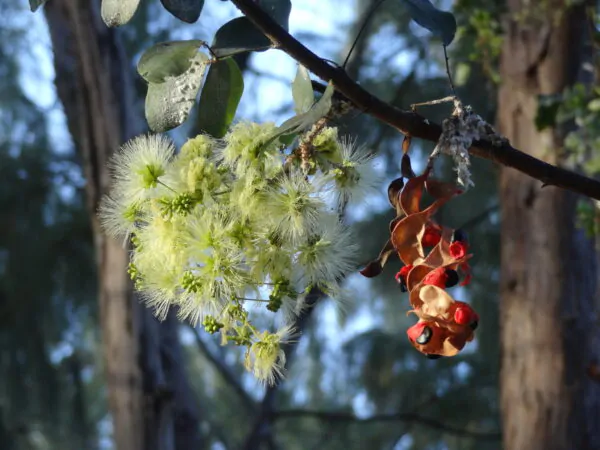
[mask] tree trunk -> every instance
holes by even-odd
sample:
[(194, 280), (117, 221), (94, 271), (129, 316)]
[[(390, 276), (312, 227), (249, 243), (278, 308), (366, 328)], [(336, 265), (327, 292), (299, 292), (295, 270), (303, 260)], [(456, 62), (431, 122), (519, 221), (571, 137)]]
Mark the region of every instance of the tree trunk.
[[(501, 170), (500, 187), (502, 207), (501, 294), (501, 405), (505, 450), (600, 449), (600, 385), (587, 378), (586, 368), (598, 354), (597, 259), (593, 245), (574, 224), (577, 196), (553, 187), (542, 188), (540, 182), (507, 168)], [(502, 85), (499, 94), (499, 129), (517, 148), (526, 149), (534, 156), (553, 164), (564, 165), (563, 136), (558, 128), (551, 127), (539, 132), (535, 124), (539, 96), (560, 93), (580, 77), (582, 65), (588, 58), (585, 52), (587, 22), (583, 5), (567, 6), (578, 2), (569, 1), (531, 2), (527, 0), (507, 0), (511, 20), (507, 20), (501, 66)]]
[(201, 448), (197, 410), (185, 378), (176, 321), (171, 318), (160, 325), (151, 314), (132, 294), (132, 287), (127, 275), (128, 255), (120, 242), (107, 238), (102, 234), (96, 213), (99, 200), (106, 191), (109, 181), (107, 162), (113, 152), (126, 140), (143, 130), (142, 113), (132, 111), (132, 105), (136, 105), (132, 83), (132, 66), (124, 54), (116, 30), (107, 28), (101, 21), (98, 0), (52, 0), (44, 7), (53, 44), (57, 91), (64, 107), (69, 129), (82, 162), (86, 183), (86, 197), (94, 236), (98, 268), (100, 317), (109, 408), (112, 417), (115, 448), (119, 450), (197, 450)]

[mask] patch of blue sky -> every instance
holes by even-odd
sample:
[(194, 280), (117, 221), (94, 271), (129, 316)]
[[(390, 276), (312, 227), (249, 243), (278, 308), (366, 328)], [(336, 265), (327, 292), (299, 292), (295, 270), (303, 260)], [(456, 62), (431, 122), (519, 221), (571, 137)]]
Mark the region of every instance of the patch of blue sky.
[[(270, 50), (265, 52), (256, 53), (251, 57), (250, 64), (251, 71), (247, 75), (245, 80), (247, 87), (240, 108), (240, 116), (258, 118), (262, 121), (273, 121), (280, 123), (293, 115), (293, 105), (291, 91), (291, 84), (297, 69), (297, 64), (293, 59), (283, 52), (278, 50)], [(354, 16), (353, 2), (325, 2), (318, 0), (310, 0), (294, 3), (290, 17), (289, 30), (291, 34), (297, 37), (310, 49), (319, 54), (322, 58), (334, 60), (339, 59), (340, 49), (346, 42), (340, 40), (339, 30), (350, 25)]]
[(413, 438), (409, 433), (406, 433), (397, 441), (393, 448), (393, 450), (408, 450), (413, 448), (414, 439)]
[(363, 78), (380, 79), (382, 68), (394, 75), (394, 79), (401, 80), (409, 74), (414, 66), (417, 62), (417, 55), (412, 52), (406, 51), (407, 41), (399, 36), (395, 26), (389, 24), (381, 27), (379, 31), (372, 36), (368, 45), (369, 62), (359, 69)]
[(369, 417), (375, 414), (376, 410), (374, 404), (370, 399), (368, 393), (363, 390), (359, 390), (356, 394), (352, 401), (353, 411), (357, 418), (364, 419)]
[(19, 60), (20, 64), (19, 83), (24, 93), (30, 101), (39, 107), (45, 114), (52, 151), (58, 154), (69, 154), (73, 148), (73, 142), (67, 128), (65, 115), (57, 96), (54, 84), (54, 71), (52, 51), (48, 27), (43, 14), (41, 10), (33, 14), (29, 10), (27, 0), (22, 0), (18, 3), (21, 10), (13, 18), (19, 23), (23, 22), (22, 26), (27, 30), (23, 35), (23, 40), (20, 44), (22, 49)]

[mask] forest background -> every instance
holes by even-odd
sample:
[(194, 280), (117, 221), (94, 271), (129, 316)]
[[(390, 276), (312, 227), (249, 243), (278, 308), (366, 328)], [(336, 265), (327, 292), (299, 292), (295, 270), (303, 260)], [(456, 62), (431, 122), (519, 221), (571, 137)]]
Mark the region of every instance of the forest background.
[[(447, 224), (466, 229), (475, 252), (473, 283), (455, 295), (472, 303), (481, 317), (477, 339), (456, 357), (430, 361), (413, 350), (404, 331), (413, 321), (405, 315), (405, 301), (392, 276), (398, 264), (386, 269), (390, 275), (368, 280), (357, 274), (345, 281), (353, 296), (341, 306), (325, 298), (304, 319), (301, 338), (292, 350), (286, 381), (267, 389), (243, 370), (241, 351), (218, 345), (218, 340), (171, 317), (161, 324), (130, 293), (107, 307), (112, 288), (128, 282), (120, 245), (99, 235), (93, 208), (106, 185), (101, 172), (108, 155), (127, 139), (148, 129), (142, 112), (146, 86), (134, 69), (143, 50), (160, 41), (195, 38), (210, 42), (217, 28), (240, 13), (231, 2), (208, 1), (197, 24), (179, 22), (153, 0), (143, 1), (131, 24), (110, 30), (100, 21), (98, 1), (51, 0), (34, 15), (25, 1), (0, 0), (0, 378), (0, 449), (313, 449), (600, 449), (600, 393), (598, 385), (597, 262), (594, 243), (597, 221), (594, 203), (554, 187), (540, 189), (542, 183), (483, 159), (472, 158), (475, 187), (440, 212)], [(600, 168), (596, 143), (600, 137), (596, 84), (597, 18), (593, 2), (541, 2), (538, 9), (523, 1), (459, 1), (437, 3), (455, 14), (459, 29), (449, 54), (458, 96), (518, 147), (541, 159), (596, 177)], [(387, 0), (371, 16), (345, 70), (372, 94), (400, 107), (450, 95), (441, 43), (412, 21), (401, 1)], [(355, 112), (337, 125), (376, 152), (381, 189), (364, 203), (350, 205), (345, 218), (356, 227), (364, 262), (377, 255), (391, 217), (385, 188), (399, 173), (402, 135), (364, 113)], [(375, 1), (293, 1), (289, 32), (323, 58), (342, 62)], [(298, 65), (281, 51), (273, 50), (236, 58), (246, 82), (237, 120), (281, 122), (294, 113), (290, 86)], [(415, 141), (412, 149), (414, 170), (420, 172), (433, 143)], [(196, 133), (193, 118), (170, 134), (178, 144)], [(450, 105), (438, 105), (419, 112), (438, 123), (449, 114)], [(440, 163), (439, 174), (453, 178), (451, 163)]]

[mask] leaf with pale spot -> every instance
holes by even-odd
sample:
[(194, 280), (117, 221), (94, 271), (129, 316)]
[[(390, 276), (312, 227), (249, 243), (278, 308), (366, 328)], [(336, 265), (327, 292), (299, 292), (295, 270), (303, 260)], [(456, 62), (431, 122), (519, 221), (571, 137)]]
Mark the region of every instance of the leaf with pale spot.
[(188, 118), (190, 111), (193, 106), (205, 72), (208, 59), (208, 56), (202, 53), (197, 53), (189, 69), (177, 77), (168, 77), (163, 83), (149, 83), (145, 106), (146, 119), (152, 131), (157, 132), (165, 132), (180, 125)]
[(130, 21), (137, 10), (140, 0), (102, 0), (101, 5), (101, 16), (105, 24), (110, 27), (114, 27), (123, 25)]
[(176, 77), (181, 75), (187, 71), (190, 67), (194, 58), (198, 53), (198, 49), (205, 43), (200, 40), (187, 40), (183, 41), (174, 41), (159, 43), (146, 50), (142, 56), (137, 66), (138, 73), (147, 81), (151, 83), (162, 83), (169, 77)]

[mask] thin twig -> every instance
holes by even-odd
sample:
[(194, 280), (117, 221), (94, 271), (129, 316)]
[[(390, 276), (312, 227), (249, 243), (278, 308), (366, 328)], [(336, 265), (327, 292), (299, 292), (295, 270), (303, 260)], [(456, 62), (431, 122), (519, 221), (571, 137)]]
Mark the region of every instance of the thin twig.
[[(294, 38), (280, 26), (252, 0), (231, 0), (242, 13), (270, 39), (274, 46), (285, 52), (321, 79), (327, 81), (332, 81), (337, 91), (359, 109), (388, 124), (404, 134), (409, 134), (413, 137), (437, 142), (442, 130), (440, 125), (428, 120), (416, 113), (399, 109), (381, 100), (367, 91), (348, 76), (344, 69), (328, 64)], [(470, 150), (472, 154), (518, 170), (540, 181), (546, 185), (551, 185), (575, 192), (595, 199), (600, 200), (600, 181), (595, 180), (544, 162), (511, 146), (507, 141), (493, 143), (486, 140), (474, 142)]]
[(443, 45), (443, 49), (444, 53), (446, 70), (453, 96), (456, 97), (456, 94), (454, 85), (451, 73), (449, 64), (449, 60), (447, 52), (447, 48), (446, 45)]
[(452, 102), (456, 100), (458, 98), (454, 95), (450, 96), (449, 96), (439, 99), (423, 102), (411, 104), (411, 109), (413, 109), (418, 106), (430, 106), (445, 103)]
[(297, 418), (302, 417), (309, 417), (331, 422), (353, 422), (363, 424), (367, 424), (377, 422), (392, 422), (399, 421), (412, 423), (425, 426), (458, 436), (469, 437), (482, 440), (497, 441), (501, 439), (501, 433), (498, 431), (484, 432), (486, 431), (473, 431), (455, 427), (431, 418), (424, 417), (414, 413), (400, 413), (375, 415), (370, 417), (364, 418), (358, 417), (352, 413), (342, 412), (299, 409), (290, 409), (273, 412), (272, 421)]
[(253, 412), (257, 410), (257, 405), (223, 361), (216, 356), (207, 346), (200, 335), (200, 330), (194, 327), (190, 326), (191, 329), (194, 334), (197, 346), (205, 358), (214, 366), (217, 371), (230, 386), (232, 387), (233, 391), (237, 393), (241, 400), (248, 410)]
[(379, 0), (378, 2), (372, 5), (365, 18), (349, 51), (341, 67), (346, 68), (352, 54), (361, 36), (365, 30), (370, 20), (375, 12), (381, 5), (386, 0)]

